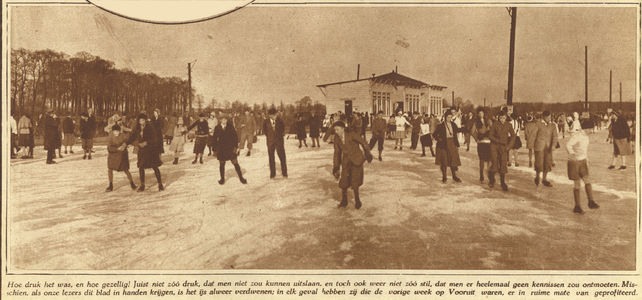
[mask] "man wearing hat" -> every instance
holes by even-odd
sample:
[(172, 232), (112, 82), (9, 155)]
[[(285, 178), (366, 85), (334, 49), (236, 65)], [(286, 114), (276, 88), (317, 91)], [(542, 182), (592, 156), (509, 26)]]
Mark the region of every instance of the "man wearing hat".
[(567, 121), (569, 125), (568, 130), (570, 134), (570, 138), (566, 145), (566, 149), (569, 155), (568, 162), (568, 175), (569, 179), (574, 181), (574, 186), (573, 190), (575, 205), (573, 212), (580, 214), (584, 213), (581, 207), (580, 200), (580, 193), (581, 181), (584, 181), (585, 189), (588, 199), (588, 207), (591, 209), (596, 209), (600, 207), (593, 200), (592, 186), (589, 177), (589, 173), (587, 161), (587, 155), (589, 143), (589, 138), (586, 133), (582, 130), (581, 125), (579, 120), (568, 117)]
[[(350, 131), (346, 132), (346, 126), (341, 120), (332, 125), (335, 129), (334, 142), (333, 174), (339, 181), (339, 186), (342, 190), (342, 200), (338, 207), (346, 207), (348, 203), (347, 198), (347, 190), (350, 186), (353, 189), (355, 198), (355, 208), (358, 209), (362, 206), (359, 196), (359, 187), (363, 184), (364, 168), (363, 163), (366, 161), (371, 162), (373, 158), (367, 141), (357, 132)], [(360, 145), (363, 149), (363, 153), (359, 147)]]
[(276, 151), (279, 158), (283, 177), (287, 178), (287, 172), (286, 157), (284, 147), (284, 135), (285, 127), (283, 122), (277, 114), (276, 109), (273, 108), (268, 111), (269, 118), (263, 121), (263, 131), (266, 137), (266, 141), (268, 150), (270, 173), (270, 179), (274, 178), (276, 174), (275, 160), (274, 153)]
[(611, 126), (611, 130), (613, 141), (614, 148), (612, 164), (607, 169), (614, 169), (618, 157), (621, 157), (621, 165), (619, 170), (626, 170), (626, 156), (630, 155), (631, 153), (630, 145), (628, 140), (631, 134), (630, 129), (627, 122), (625, 117), (621, 115), (621, 113), (617, 111), (613, 111), (612, 113), (617, 119), (613, 122)]
[(218, 148), (217, 153), (217, 158), (220, 164), (220, 177), (219, 184), (223, 185), (225, 182), (225, 165), (227, 160), (231, 161), (235, 169), (242, 184), (247, 184), (247, 180), (243, 177), (241, 169), (237, 159), (238, 136), (236, 130), (231, 122), (228, 122), (228, 115), (221, 112), (219, 116), (219, 120), (220, 122), (215, 129), (214, 136)]
[(83, 159), (87, 159), (87, 158), (91, 159), (91, 149), (93, 146), (93, 132), (92, 125), (89, 120), (89, 116), (86, 111), (80, 114), (81, 117), (79, 129), (81, 134), (82, 147), (84, 155), (83, 154)]
[(412, 128), (411, 133), (411, 145), (410, 149), (415, 150), (417, 149), (419, 138), (419, 134), (421, 130), (421, 127), (422, 119), (418, 111), (414, 111), (413, 114), (411, 121)]
[(239, 154), (240, 150), (244, 149), (245, 144), (247, 144), (248, 151), (246, 156), (250, 156), (252, 148), (253, 140), (254, 135), (256, 126), (254, 117), (250, 115), (250, 111), (245, 109), (244, 115), (240, 119), (240, 131)]
[(547, 110), (542, 113), (542, 121), (537, 123), (537, 127), (534, 133), (535, 139), (534, 149), (535, 153), (535, 169), (536, 173), (535, 184), (539, 186), (540, 178), (540, 173), (543, 173), (542, 180), (542, 184), (548, 187), (552, 187), (552, 184), (547, 179), (547, 173), (551, 171), (553, 162), (552, 152), (558, 141), (557, 126), (552, 120), (550, 111)]
[(47, 150), (47, 157), (46, 164), (55, 164), (56, 162), (52, 160), (55, 158), (55, 150), (58, 149), (61, 143), (59, 134), (58, 129), (60, 121), (55, 114), (53, 108), (48, 108), (46, 111), (46, 116), (43, 123), (44, 129), (44, 149)]
[(74, 153), (73, 150), (73, 146), (75, 142), (76, 137), (74, 131), (75, 133), (75, 121), (70, 117), (72, 116), (68, 114), (62, 123), (63, 129), (63, 144), (65, 148), (65, 152), (63, 153), (68, 154), (67, 147), (69, 147), (69, 153)]
[(350, 130), (360, 135), (362, 131), (363, 122), (361, 117), (357, 108), (356, 107), (353, 111), (353, 115), (352, 120), (350, 126)]

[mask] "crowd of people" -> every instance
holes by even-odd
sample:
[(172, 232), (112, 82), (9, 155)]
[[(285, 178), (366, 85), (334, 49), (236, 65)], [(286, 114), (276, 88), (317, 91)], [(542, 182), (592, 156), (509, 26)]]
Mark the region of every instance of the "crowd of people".
[[(521, 116), (509, 113), (506, 107), (490, 117), (483, 106), (466, 113), (455, 107), (446, 110), (441, 118), (417, 112), (407, 113), (400, 110), (388, 118), (380, 110), (373, 117), (355, 110), (349, 116), (340, 112), (324, 116), (316, 112), (297, 115), (291, 123), (289, 132), (296, 135), (300, 148), (307, 145), (308, 132), (312, 142), (312, 147), (321, 147), (320, 138), (334, 146), (333, 174), (339, 181), (343, 196), (339, 207), (347, 207), (347, 188), (353, 188), (356, 208), (360, 208), (359, 187), (363, 184), (364, 162), (370, 163), (374, 157), (371, 151), (378, 143), (378, 160), (383, 161), (384, 140), (395, 140), (394, 150), (403, 151), (403, 140), (410, 136), (410, 150), (416, 150), (421, 143), (421, 157), (425, 157), (427, 147), (442, 173), (442, 182), (447, 182), (449, 168), (453, 182), (463, 182), (457, 175), (461, 163), (459, 155), (460, 142), (469, 152), (471, 139), (476, 141), (480, 183), (487, 178), (489, 188), (494, 189), (498, 173), (502, 191), (508, 191), (506, 180), (509, 165), (519, 166), (518, 149), (525, 146), (528, 150), (529, 167), (535, 168), (534, 184), (553, 187), (547, 176), (554, 166), (553, 151), (561, 146), (557, 139), (571, 136), (565, 147), (568, 153), (568, 178), (574, 181), (575, 213), (582, 213), (579, 191), (583, 180), (588, 200), (588, 207), (594, 209), (600, 207), (594, 202), (587, 161), (588, 139), (586, 130), (595, 130), (596, 122), (600, 122), (599, 128), (608, 128), (609, 134), (607, 141), (613, 144), (613, 164), (607, 169), (615, 169), (619, 159), (619, 170), (626, 170), (626, 157), (634, 152), (635, 129), (634, 118), (614, 110), (607, 118), (581, 119), (579, 114), (553, 114), (549, 111)], [(109, 191), (113, 191), (113, 171), (125, 172), (132, 189), (139, 191), (145, 191), (145, 169), (153, 169), (160, 192), (164, 190), (160, 168), (166, 144), (177, 165), (187, 143), (193, 141), (194, 164), (203, 162), (205, 149), (219, 161), (220, 179), (218, 184), (225, 184), (225, 162), (231, 161), (241, 183), (247, 184), (238, 161), (241, 151), (247, 147), (246, 156), (250, 156), (258, 135), (265, 135), (271, 180), (276, 176), (275, 151), (280, 160), (282, 177), (288, 177), (284, 140), (286, 129), (281, 113), (272, 108), (266, 114), (254, 114), (248, 110), (243, 114), (218, 112), (201, 113), (195, 120), (188, 116), (161, 117), (161, 111), (157, 109), (150, 115), (144, 110), (128, 118), (116, 112), (103, 123), (97, 124), (92, 108), (82, 113), (78, 122), (68, 115), (58, 116), (50, 107), (35, 125), (28, 113), (11, 120), (12, 144), (12, 158), (33, 158), (34, 138), (39, 127), (44, 135), (44, 148), (47, 152), (46, 164), (55, 164), (56, 149), (60, 158), (63, 145), (65, 154), (71, 153), (79, 135), (84, 159), (92, 159), (94, 137), (103, 130), (107, 136)], [(140, 184), (136, 185), (130, 172), (128, 151), (130, 147), (137, 156)], [(369, 126), (371, 131), (370, 142), (366, 141), (366, 130)], [(521, 141), (520, 134), (523, 130), (525, 141)]]

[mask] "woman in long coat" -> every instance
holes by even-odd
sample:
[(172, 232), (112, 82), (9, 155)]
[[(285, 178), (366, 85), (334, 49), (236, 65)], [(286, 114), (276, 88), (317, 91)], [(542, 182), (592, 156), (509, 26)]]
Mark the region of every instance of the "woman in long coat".
[(307, 136), (306, 127), (306, 120), (302, 117), (304, 116), (299, 116), (299, 117), (296, 123), (297, 133), (297, 138), (299, 141), (299, 148), (303, 147), (302, 146), (302, 142), (304, 143), (307, 148), (308, 146), (306, 140)]
[(317, 114), (318, 113), (314, 112), (310, 119), (309, 125), (310, 135), (312, 142), (312, 147), (316, 147), (317, 144), (319, 148), (320, 146), (319, 138), (320, 136), (320, 132), (319, 127), (321, 126), (321, 122), (322, 122), (320, 118)]
[(145, 169), (149, 168), (153, 168), (159, 187), (159, 191), (163, 191), (164, 189), (161, 179), (161, 174), (158, 168), (162, 163), (158, 152), (157, 139), (157, 133), (152, 123), (147, 121), (147, 116), (144, 114), (140, 114), (137, 119), (138, 123), (135, 129), (129, 139), (125, 143), (128, 145), (138, 141), (138, 161), (137, 165), (139, 169), (140, 183), (141, 181), (138, 191), (141, 192), (145, 190)]
[(107, 163), (108, 167), (108, 171), (109, 185), (105, 192), (109, 192), (113, 190), (113, 171), (121, 172), (121, 171), (125, 173), (130, 183), (131, 188), (134, 190), (137, 188), (133, 181), (132, 175), (129, 171), (130, 164), (129, 163), (128, 153), (125, 142), (127, 136), (121, 133), (121, 127), (118, 125), (114, 125), (107, 138), (108, 159)]
[(246, 184), (247, 180), (243, 178), (240, 166), (238, 163), (236, 151), (238, 146), (238, 136), (236, 130), (232, 124), (228, 122), (228, 115), (222, 112), (219, 117), (220, 122), (216, 127), (214, 133), (214, 138), (216, 139), (217, 151), (217, 158), (220, 164), (220, 177), (219, 184), (225, 184), (225, 165), (227, 160), (231, 160), (242, 184)]
[(45, 117), (43, 122), (44, 130), (44, 150), (48, 151), (46, 164), (56, 164), (53, 160), (55, 157), (55, 150), (61, 147), (61, 139), (58, 130), (59, 125), (60, 121), (55, 115), (53, 109), (49, 108), (47, 112), (47, 116)]
[(155, 109), (154, 112), (154, 116), (151, 121), (155, 130), (156, 134), (156, 142), (155, 146), (159, 155), (159, 159), (162, 153), (164, 153), (164, 148), (163, 129), (165, 122), (164, 118), (161, 117), (159, 109)]
[(450, 167), (453, 180), (457, 182), (462, 182), (456, 175), (456, 171), (461, 164), (459, 154), (459, 142), (456, 133), (465, 132), (465, 128), (459, 128), (452, 120), (453, 114), (452, 110), (447, 110), (444, 117), (445, 121), (439, 124), (434, 134), (437, 141), (436, 150), (435, 164), (440, 166), (442, 173), (442, 182), (447, 182), (446, 173), (447, 167)]

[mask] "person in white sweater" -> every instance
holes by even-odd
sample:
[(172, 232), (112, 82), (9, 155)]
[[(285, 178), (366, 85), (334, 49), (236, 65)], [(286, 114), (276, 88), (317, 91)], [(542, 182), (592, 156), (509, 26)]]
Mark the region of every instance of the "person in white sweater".
[(580, 204), (580, 193), (581, 181), (584, 181), (585, 189), (588, 199), (588, 207), (591, 209), (595, 209), (600, 208), (598, 204), (594, 202), (593, 198), (592, 187), (589, 176), (589, 172), (587, 160), (587, 154), (589, 143), (589, 138), (586, 133), (582, 130), (579, 120), (574, 120), (570, 116), (567, 120), (569, 124), (568, 134), (570, 133), (570, 138), (566, 145), (566, 149), (568, 153), (568, 175), (569, 179), (574, 181), (574, 188), (573, 190), (575, 205), (573, 213), (584, 214)]

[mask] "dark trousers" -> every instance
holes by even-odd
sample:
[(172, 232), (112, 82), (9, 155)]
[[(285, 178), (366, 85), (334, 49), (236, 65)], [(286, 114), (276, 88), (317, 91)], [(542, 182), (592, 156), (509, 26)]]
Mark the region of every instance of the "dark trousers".
[(377, 143), (378, 141), (378, 151), (382, 151), (383, 149), (384, 139), (384, 135), (372, 135), (369, 144), (370, 149), (372, 150)]
[(412, 132), (411, 139), (411, 148), (415, 150), (418, 144), (419, 137), (419, 133), (417, 132)]
[(276, 149), (281, 165), (282, 176), (287, 176), (287, 172), (286, 157), (284, 147), (284, 145), (280, 145), (274, 144), (270, 146), (268, 146), (268, 152), (270, 171), (270, 177), (274, 177), (276, 175), (275, 158), (274, 154)]

